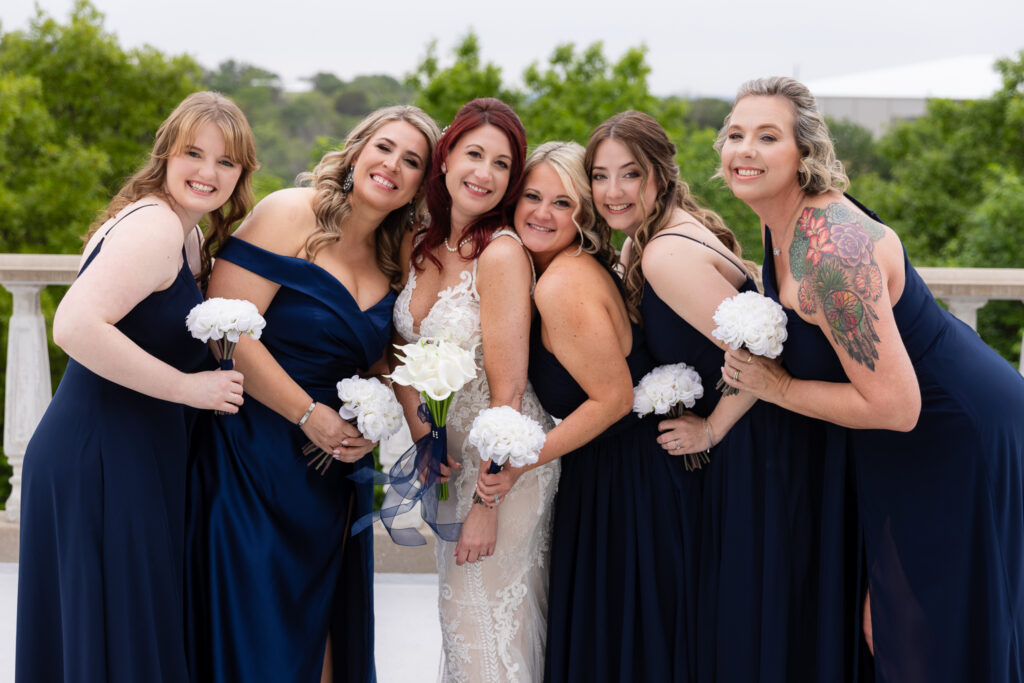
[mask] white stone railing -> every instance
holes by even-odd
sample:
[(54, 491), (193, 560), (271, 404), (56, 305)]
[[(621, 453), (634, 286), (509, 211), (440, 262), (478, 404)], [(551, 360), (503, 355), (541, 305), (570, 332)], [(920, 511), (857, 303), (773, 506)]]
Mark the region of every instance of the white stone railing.
[[(44, 286), (72, 283), (81, 257), (73, 255), (0, 254), (0, 285), (13, 294), (13, 309), (9, 324), (4, 422), (3, 449), (13, 470), (11, 480), (12, 492), (6, 504), (6, 516), (9, 521), (18, 523), (20, 516), (20, 490), (22, 463), (27, 444), (51, 397), (45, 321), (41, 312), (39, 294)], [(935, 297), (945, 302), (951, 312), (976, 329), (977, 310), (992, 299), (1024, 300), (1024, 269), (948, 268), (918, 268)], [(1018, 366), (1024, 375), (1024, 349)]]

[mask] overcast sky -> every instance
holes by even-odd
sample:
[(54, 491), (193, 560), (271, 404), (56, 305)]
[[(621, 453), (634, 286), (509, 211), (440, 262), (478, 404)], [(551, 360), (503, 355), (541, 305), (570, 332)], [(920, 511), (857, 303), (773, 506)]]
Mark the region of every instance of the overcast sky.
[[(731, 96), (742, 81), (758, 76), (783, 74), (811, 80), (947, 57), (984, 54), (1007, 57), (1024, 48), (1024, 0), (862, 0), (855, 2), (776, 0), (630, 0), (613, 3), (548, 0), (476, 0), (361, 0), (178, 0), (160, 4), (137, 0), (93, 0), (106, 17), (105, 25), (126, 48), (148, 43), (169, 54), (189, 53), (208, 68), (228, 59), (249, 62), (279, 74), (291, 88), (298, 87), (302, 77), (324, 70), (347, 80), (359, 74), (386, 73), (400, 78), (420, 61), (430, 40), (437, 39), (442, 65), (450, 62), (451, 49), (471, 28), (479, 35), (484, 59), (500, 65), (506, 82), (518, 83), (523, 69), (535, 59), (544, 63), (556, 45), (570, 41), (580, 47), (602, 40), (608, 58), (615, 60), (629, 47), (647, 45), (651, 89), (657, 94)], [(26, 28), (37, 4), (50, 15), (65, 22), (73, 0), (4, 0), (0, 5), (0, 26), (6, 31)]]

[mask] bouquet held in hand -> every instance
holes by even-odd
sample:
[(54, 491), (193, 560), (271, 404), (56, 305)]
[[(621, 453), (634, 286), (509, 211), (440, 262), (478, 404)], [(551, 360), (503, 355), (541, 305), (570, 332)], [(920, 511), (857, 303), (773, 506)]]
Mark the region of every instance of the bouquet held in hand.
[[(633, 411), (640, 417), (653, 413), (675, 418), (681, 416), (684, 409), (693, 408), (697, 399), (703, 397), (704, 392), (700, 376), (694, 368), (684, 363), (658, 366), (645, 375), (634, 389)], [(683, 455), (688, 470), (694, 470), (709, 462), (709, 451)]]
[[(342, 418), (355, 425), (366, 440), (379, 442), (395, 434), (401, 429), (404, 419), (402, 410), (392, 390), (375, 377), (365, 379), (355, 375), (337, 383), (338, 395), (342, 402), (339, 413)], [(334, 457), (310, 442), (302, 450), (303, 454), (311, 457), (307, 464), (315, 467), (321, 474), (325, 474)]]
[[(222, 370), (233, 370), (233, 355), (235, 347), (241, 336), (246, 335), (255, 340), (259, 339), (266, 324), (265, 320), (253, 303), (243, 299), (228, 299), (215, 297), (198, 304), (191, 309), (186, 318), (186, 326), (193, 337), (205, 343), (212, 342)], [(215, 413), (223, 414), (220, 410)]]
[[(447, 463), (447, 445), (446, 424), (448, 411), (454, 394), (477, 375), (474, 353), (452, 342), (425, 336), (417, 342), (396, 347), (397, 357), (402, 363), (389, 375), (393, 382), (418, 390), (424, 402), (418, 410), (418, 417), (430, 426), (430, 431), (400, 457), (380, 483), (389, 485), (380, 510), (357, 520), (352, 528), (353, 535), (367, 527), (379, 517), (393, 540), (400, 545), (423, 545), (425, 541), (416, 529), (397, 529), (392, 526), (395, 518), (421, 502), (421, 516), (441, 539), (457, 541), (462, 524), (438, 522), (438, 501), (448, 500), (447, 485), (441, 482), (441, 465)], [(350, 476), (358, 480), (365, 475), (360, 471)]]
[(490, 463), (489, 473), (497, 473), (507, 461), (511, 467), (521, 467), (537, 462), (539, 454), (545, 442), (546, 435), (538, 422), (507, 405), (482, 410), (474, 419), (467, 439), (468, 443), (476, 447), (480, 453), (482, 461)]
[[(735, 350), (744, 347), (752, 354), (774, 359), (782, 353), (783, 345), (787, 338), (787, 318), (783, 309), (779, 303), (756, 292), (742, 292), (721, 302), (716, 310), (713, 319), (717, 326), (712, 332), (713, 336), (722, 341)], [(727, 385), (720, 378), (715, 387), (721, 390), (724, 397), (738, 393), (737, 389)]]

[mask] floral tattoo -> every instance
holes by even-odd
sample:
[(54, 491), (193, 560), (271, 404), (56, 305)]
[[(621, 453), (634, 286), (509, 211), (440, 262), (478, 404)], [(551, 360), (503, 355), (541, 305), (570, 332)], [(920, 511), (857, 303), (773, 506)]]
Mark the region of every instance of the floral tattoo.
[(798, 299), (800, 310), (810, 316), (822, 310), (835, 342), (846, 350), (854, 360), (873, 370), (879, 356), (876, 348), (880, 340), (875, 330), (876, 315), (871, 304), (880, 298), (882, 291), (882, 274), (874, 259), (873, 244), (886, 234), (881, 226), (836, 201), (823, 209), (808, 207), (803, 210), (797, 222), (794, 239), (790, 248), (790, 270), (799, 284)]

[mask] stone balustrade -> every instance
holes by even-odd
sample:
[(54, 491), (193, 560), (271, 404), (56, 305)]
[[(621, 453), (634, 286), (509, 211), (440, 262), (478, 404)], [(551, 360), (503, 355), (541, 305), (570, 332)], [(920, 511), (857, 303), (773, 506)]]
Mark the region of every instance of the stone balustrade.
[[(16, 524), (20, 517), (20, 489), (22, 462), (27, 444), (51, 397), (45, 321), (41, 313), (39, 293), (47, 285), (71, 284), (76, 274), (80, 257), (74, 255), (0, 254), (0, 286), (13, 294), (13, 309), (9, 324), (4, 422), (3, 449), (13, 469), (12, 492), (6, 504), (6, 520)], [(972, 327), (976, 329), (977, 312), (989, 299), (1024, 300), (1024, 269), (954, 268), (918, 268), (935, 297), (944, 301), (951, 312)], [(1024, 350), (1018, 366), (1024, 375)]]

